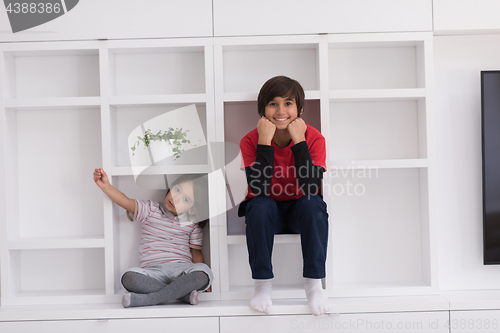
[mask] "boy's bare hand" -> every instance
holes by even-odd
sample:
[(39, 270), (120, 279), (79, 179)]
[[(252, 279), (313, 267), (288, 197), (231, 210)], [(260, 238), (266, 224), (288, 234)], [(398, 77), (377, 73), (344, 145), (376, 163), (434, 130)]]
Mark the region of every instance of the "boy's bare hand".
[(94, 178), (94, 181), (101, 190), (104, 190), (109, 184), (109, 180), (107, 175), (103, 169), (101, 168), (96, 168), (93, 174)]
[(298, 117), (292, 121), (287, 127), (287, 128), (292, 140), (293, 140), (294, 144), (296, 144), (302, 141), (305, 141), (305, 133), (307, 129), (307, 126), (303, 119), (299, 117)]
[(259, 135), (258, 144), (269, 145), (271, 145), (272, 140), (274, 136), (276, 130), (276, 126), (268, 119), (264, 116), (262, 116), (259, 120), (257, 126), (258, 133)]

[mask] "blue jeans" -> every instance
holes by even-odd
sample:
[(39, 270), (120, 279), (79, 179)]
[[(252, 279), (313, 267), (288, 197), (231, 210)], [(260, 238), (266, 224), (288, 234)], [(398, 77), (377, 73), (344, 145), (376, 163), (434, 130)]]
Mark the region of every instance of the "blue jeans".
[(328, 216), (326, 204), (319, 195), (303, 196), (297, 200), (283, 201), (276, 201), (266, 196), (257, 196), (246, 203), (245, 212), (246, 234), (250, 265), (253, 279), (270, 279), (274, 277), (272, 267), (271, 259), (275, 234), (286, 233), (300, 234), (303, 260), (303, 277), (308, 278), (320, 279), (326, 277), (325, 268), (328, 234)]

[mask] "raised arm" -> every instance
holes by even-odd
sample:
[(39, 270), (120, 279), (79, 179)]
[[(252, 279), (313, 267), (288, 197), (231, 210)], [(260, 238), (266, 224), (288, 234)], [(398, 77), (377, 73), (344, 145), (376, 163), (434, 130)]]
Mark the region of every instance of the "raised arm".
[(135, 209), (135, 204), (134, 200), (129, 198), (124, 194), (120, 191), (112, 186), (109, 182), (108, 176), (102, 168), (97, 168), (94, 172), (94, 181), (99, 188), (109, 197), (112, 201), (133, 214)]

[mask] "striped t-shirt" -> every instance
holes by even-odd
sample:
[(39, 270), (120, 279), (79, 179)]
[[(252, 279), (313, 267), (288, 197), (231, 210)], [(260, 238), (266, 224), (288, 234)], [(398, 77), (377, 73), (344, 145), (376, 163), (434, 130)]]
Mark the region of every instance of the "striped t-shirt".
[(192, 256), (189, 248), (201, 250), (203, 234), (201, 229), (197, 223), (187, 223), (182, 221), (182, 216), (180, 221), (178, 216), (175, 216), (169, 211), (164, 212), (160, 207), (158, 202), (136, 200), (136, 205), (134, 215), (134, 220), (140, 221), (142, 228), (141, 236), (140, 255), (139, 259), (142, 268), (169, 262), (192, 262)]

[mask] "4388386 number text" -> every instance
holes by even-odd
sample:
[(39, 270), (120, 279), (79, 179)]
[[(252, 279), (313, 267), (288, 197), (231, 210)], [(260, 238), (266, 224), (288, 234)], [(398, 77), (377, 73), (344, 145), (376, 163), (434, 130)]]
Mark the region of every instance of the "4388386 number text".
[(6, 9), (7, 13), (21, 14), (26, 14), (30, 13), (33, 14), (38, 13), (42, 14), (43, 13), (50, 14), (54, 13), (58, 14), (63, 10), (60, 3), (54, 3), (48, 2), (46, 3), (42, 2), (37, 3), (9, 3)]

